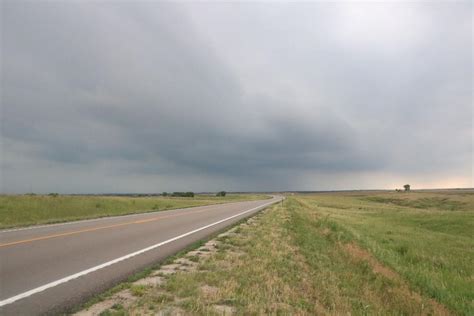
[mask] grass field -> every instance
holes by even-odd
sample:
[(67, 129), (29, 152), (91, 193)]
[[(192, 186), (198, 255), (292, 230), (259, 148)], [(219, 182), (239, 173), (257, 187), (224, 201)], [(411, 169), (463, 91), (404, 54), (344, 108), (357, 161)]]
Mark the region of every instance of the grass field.
[(269, 198), (268, 196), (253, 194), (229, 194), (224, 197), (218, 197), (210, 195), (197, 195), (193, 198), (159, 197), (128, 197), (106, 196), (79, 196), (61, 195), (57, 196), (45, 195), (0, 195), (0, 228), (3, 228), (60, 222), (109, 216), (120, 215), (150, 211), (158, 211), (179, 208), (205, 205), (228, 202), (261, 199)]
[(474, 193), (413, 193), (352, 193), (297, 195), (289, 196), (282, 205), (277, 205), (258, 215), (253, 223), (239, 226), (235, 234), (221, 238), (218, 251), (207, 259), (197, 259), (199, 265), (196, 271), (179, 273), (169, 276), (162, 286), (141, 288), (136, 302), (129, 306), (109, 311), (105, 314), (151, 314), (172, 308), (195, 314), (218, 314), (223, 311), (239, 314), (326, 314), (339, 315), (351, 313), (357, 315), (474, 315)]
[(321, 224), (329, 228), (332, 232), (346, 237), (349, 242), (356, 243), (383, 264), (393, 270), (408, 282), (409, 287), (443, 304), (454, 312), (467, 315), (474, 315), (474, 193), (414, 193), (393, 193), (379, 194), (371, 196), (357, 195), (319, 195), (303, 197), (297, 200), (313, 213), (318, 215)]

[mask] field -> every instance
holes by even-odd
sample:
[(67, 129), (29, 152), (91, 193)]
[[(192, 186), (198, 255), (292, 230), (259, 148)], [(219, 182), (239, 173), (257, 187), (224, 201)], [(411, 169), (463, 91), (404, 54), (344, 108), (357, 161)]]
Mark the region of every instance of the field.
[(283, 204), (276, 205), (236, 228), (231, 234), (218, 238), (215, 252), (205, 257), (187, 256), (198, 265), (195, 270), (168, 275), (162, 285), (133, 287), (131, 293), (138, 297), (133, 304), (124, 306), (118, 304), (103, 314), (153, 314), (158, 311), (203, 314), (282, 314), (429, 315), (474, 315), (474, 194), (453, 192), (359, 193), (289, 195)]
[(197, 195), (193, 198), (159, 197), (141, 197), (107, 196), (35, 195), (0, 195), (0, 228), (23, 226), (60, 222), (109, 216), (120, 215), (152, 211), (156, 211), (213, 204), (229, 202), (262, 199), (268, 198), (268, 196), (252, 194), (229, 194), (224, 197), (218, 197), (210, 195)]

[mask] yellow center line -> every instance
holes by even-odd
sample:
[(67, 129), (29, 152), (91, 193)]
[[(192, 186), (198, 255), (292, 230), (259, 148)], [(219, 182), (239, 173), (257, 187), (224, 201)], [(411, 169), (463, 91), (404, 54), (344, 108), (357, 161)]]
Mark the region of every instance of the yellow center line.
[[(0, 248), (10, 246), (27, 243), (44, 240), (61, 237), (73, 235), (90, 232), (107, 229), (136, 224), (142, 224), (160, 220), (162, 219), (182, 216), (190, 214), (178, 214), (159, 216), (147, 219), (139, 220), (128, 222), (90, 228), (79, 230), (61, 233), (42, 236), (37, 237), (29, 239), (21, 240), (12, 242), (4, 243), (0, 243)], [(192, 211), (193, 214), (205, 212), (211, 210), (201, 210), (199, 211)]]

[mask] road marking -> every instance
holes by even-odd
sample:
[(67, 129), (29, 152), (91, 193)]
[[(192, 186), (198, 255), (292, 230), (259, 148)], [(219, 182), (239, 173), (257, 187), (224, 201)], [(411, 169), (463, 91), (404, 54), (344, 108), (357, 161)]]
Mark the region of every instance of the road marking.
[(67, 225), (84, 223), (105, 220), (118, 218), (122, 218), (133, 217), (143, 215), (148, 215), (167, 212), (184, 210), (194, 208), (199, 208), (211, 206), (216, 206), (233, 204), (245, 202), (247, 201), (238, 201), (236, 202), (227, 202), (204, 205), (193, 206), (187, 207), (166, 209), (161, 211), (152, 211), (144, 210), (139, 213), (126, 214), (122, 215), (115, 215), (89, 219), (75, 220), (67, 222), (39, 225), (34, 225), (26, 227), (13, 228), (0, 230), (0, 234), (34, 229), (45, 228)]
[(52, 282), (6, 299), (1, 301), (0, 302), (0, 307), (13, 303), (19, 300), (44, 291), (48, 289), (59, 285), (86, 275), (114, 264), (128, 259), (144, 253), (193, 234), (224, 222), (242, 215), (265, 207), (279, 201), (272, 201), (237, 214), (204, 226), (167, 240), (126, 255), (104, 263)]
[[(36, 229), (43, 228), (53, 227), (58, 226), (75, 224), (85, 222), (90, 222), (97, 221), (102, 219), (111, 218), (109, 217), (101, 217), (103, 218), (90, 219), (74, 221), (52, 224), (39, 225), (35, 225), (27, 227), (14, 228), (10, 229), (6, 229), (0, 230), (0, 234), (20, 231)], [(139, 214), (135, 214), (125, 215), (124, 216), (138, 215), (142, 215), (143, 213)]]
[[(106, 229), (114, 228), (122, 226), (137, 224), (141, 224), (159, 220), (167, 218), (177, 217), (186, 215), (190, 215), (187, 213), (179, 214), (175, 214), (160, 216), (155, 217), (147, 219), (128, 222), (96, 227), (88, 228), (80, 230), (61, 233), (42, 236), (37, 237), (28, 239), (15, 241), (6, 243), (0, 243), (0, 248), (5, 247), (21, 244), (50, 239), (78, 234)], [(201, 210), (197, 211), (193, 211), (193, 214), (200, 213), (213, 210), (212, 208), (210, 209)]]

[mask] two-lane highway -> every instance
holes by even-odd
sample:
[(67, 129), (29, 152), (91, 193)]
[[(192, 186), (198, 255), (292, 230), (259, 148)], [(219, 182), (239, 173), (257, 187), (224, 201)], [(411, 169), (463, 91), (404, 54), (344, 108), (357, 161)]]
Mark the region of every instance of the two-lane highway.
[(59, 312), (80, 303), (92, 295), (107, 288), (135, 272), (163, 259), (192, 243), (222, 229), (227, 226), (255, 213), (267, 206), (281, 200), (281, 196), (266, 200), (240, 202), (115, 217), (6, 231), (0, 231), (0, 315), (27, 315)]

